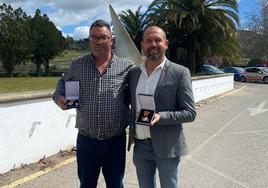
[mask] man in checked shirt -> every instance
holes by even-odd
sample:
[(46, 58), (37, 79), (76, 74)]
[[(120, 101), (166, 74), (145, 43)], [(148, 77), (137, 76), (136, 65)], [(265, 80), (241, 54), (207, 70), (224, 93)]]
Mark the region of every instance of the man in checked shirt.
[(126, 99), (126, 77), (132, 65), (130, 62), (119, 58), (112, 54), (112, 44), (113, 42), (111, 30), (109, 24), (102, 20), (97, 20), (90, 26), (89, 37), (91, 54), (75, 59), (68, 70), (58, 82), (56, 90), (53, 96), (53, 100), (62, 110), (66, 110), (65, 88), (64, 87), (65, 82), (70, 80), (79, 81), (80, 106), (77, 110), (76, 125), (78, 129), (77, 144), (77, 154), (78, 175), (80, 182), (80, 188), (96, 188), (100, 171), (102, 170), (108, 188), (123, 188), (123, 180), (125, 165), (125, 158), (126, 138), (125, 129), (128, 125), (129, 109)]

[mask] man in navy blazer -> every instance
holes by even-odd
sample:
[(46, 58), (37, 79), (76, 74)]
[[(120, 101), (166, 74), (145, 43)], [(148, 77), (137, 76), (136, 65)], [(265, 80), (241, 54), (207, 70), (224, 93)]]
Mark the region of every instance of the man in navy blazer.
[[(140, 188), (152, 188), (156, 187), (156, 179), (155, 175), (156, 169), (158, 169), (161, 188), (176, 188), (179, 186), (178, 175), (180, 156), (187, 154), (187, 148), (184, 137), (182, 124), (188, 122), (192, 122), (196, 116), (195, 104), (192, 89), (191, 79), (189, 70), (182, 66), (169, 61), (165, 56), (165, 52), (168, 47), (168, 43), (165, 32), (160, 28), (156, 26), (149, 26), (144, 32), (141, 44), (143, 52), (146, 58), (145, 63), (132, 69), (129, 73), (129, 87), (131, 107), (131, 112), (128, 151), (132, 143), (135, 143), (134, 148), (133, 160), (136, 170)], [(149, 126), (144, 124), (137, 123), (136, 120), (139, 113), (142, 109), (144, 105), (144, 101), (139, 99), (139, 95), (152, 96), (154, 103), (151, 110), (155, 110), (155, 113)]]

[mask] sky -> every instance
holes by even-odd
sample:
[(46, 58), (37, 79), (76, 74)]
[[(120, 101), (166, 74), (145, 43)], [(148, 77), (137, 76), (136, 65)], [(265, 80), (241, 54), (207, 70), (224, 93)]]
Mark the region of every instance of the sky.
[[(58, 29), (62, 31), (63, 35), (72, 37), (76, 40), (83, 38), (87, 38), (88, 34), (89, 26), (94, 20), (101, 19), (105, 20), (109, 22), (111, 21), (109, 10), (109, 4), (111, 4), (117, 14), (130, 9), (135, 12), (141, 4), (144, 11), (153, 0), (74, 0), (10, 0), (0, 0), (0, 4), (6, 3), (11, 5), (15, 9), (20, 7), (29, 15), (33, 16), (36, 9), (40, 9), (42, 14), (47, 14), (50, 20), (54, 22)], [(242, 25), (246, 22), (247, 14), (253, 14), (257, 9), (256, 0), (238, 0), (240, 21)]]

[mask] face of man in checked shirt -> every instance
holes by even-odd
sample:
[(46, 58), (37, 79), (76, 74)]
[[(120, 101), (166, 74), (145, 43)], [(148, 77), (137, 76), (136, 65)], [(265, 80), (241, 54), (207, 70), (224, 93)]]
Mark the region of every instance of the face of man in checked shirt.
[(112, 36), (111, 32), (108, 28), (104, 27), (93, 27), (90, 32), (89, 40), (90, 42), (90, 48), (92, 53), (97, 57), (107, 56), (107, 55), (111, 53), (112, 45)]

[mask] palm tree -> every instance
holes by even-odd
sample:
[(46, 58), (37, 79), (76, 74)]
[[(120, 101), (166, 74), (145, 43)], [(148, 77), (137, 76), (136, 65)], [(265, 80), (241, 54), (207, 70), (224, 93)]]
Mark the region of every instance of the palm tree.
[(211, 53), (220, 53), (220, 50), (224, 49), (230, 54), (231, 50), (228, 51), (227, 47), (232, 46), (235, 51), (234, 53), (239, 54), (239, 49), (235, 38), (239, 22), (238, 13), (238, 6), (236, 0), (154, 0), (149, 7), (148, 12), (151, 21), (165, 29), (170, 40), (172, 40), (175, 46), (179, 46), (185, 48), (187, 52), (187, 65), (192, 72), (197, 72), (197, 66), (200, 62), (205, 54), (208, 55)]
[(119, 16), (120, 20), (128, 32), (130, 36), (134, 42), (140, 52), (141, 48), (140, 43), (142, 39), (142, 32), (145, 27), (146, 27), (147, 23), (147, 18), (146, 13), (142, 14), (141, 11), (141, 7), (143, 6), (139, 6), (136, 12), (131, 12), (133, 11), (129, 9), (126, 11), (122, 11), (121, 15), (120, 13)]

